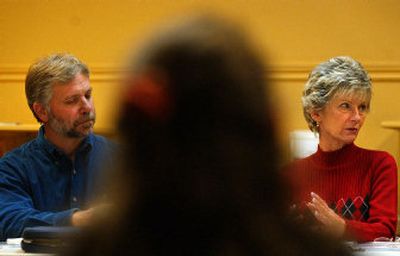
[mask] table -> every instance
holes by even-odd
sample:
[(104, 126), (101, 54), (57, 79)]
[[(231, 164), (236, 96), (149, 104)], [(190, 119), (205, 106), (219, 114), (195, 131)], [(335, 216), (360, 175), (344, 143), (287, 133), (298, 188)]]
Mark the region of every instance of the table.
[(51, 254), (26, 253), (21, 249), (20, 243), (22, 239), (21, 238), (17, 238), (15, 239), (8, 239), (7, 242), (0, 242), (0, 256), (55, 256)]
[[(354, 242), (346, 242), (347, 245), (351, 247), (354, 251), (354, 256), (400, 256), (400, 242), (372, 242), (359, 244)], [(12, 239), (12, 241), (4, 242), (0, 242), (0, 256), (55, 256), (51, 254), (25, 253), (21, 248), (20, 243), (21, 239)]]
[(371, 242), (359, 244), (355, 243), (349, 243), (350, 247), (354, 250), (354, 255), (357, 256), (400, 256), (400, 242), (384, 242), (378, 241), (380, 242)]

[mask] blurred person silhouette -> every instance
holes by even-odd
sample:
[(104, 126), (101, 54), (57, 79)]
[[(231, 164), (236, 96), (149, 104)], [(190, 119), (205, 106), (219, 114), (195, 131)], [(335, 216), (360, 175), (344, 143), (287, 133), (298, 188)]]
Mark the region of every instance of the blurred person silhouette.
[(116, 211), (101, 221), (80, 243), (77, 254), (120, 255), (124, 254), (145, 255), (347, 255), (347, 250), (335, 240), (328, 240), (294, 224), (286, 215), (288, 202), (284, 185), (278, 172), (277, 163), (279, 157), (275, 139), (273, 107), (269, 105), (270, 92), (266, 83), (266, 70), (256, 52), (242, 32), (233, 24), (212, 16), (197, 16), (166, 28), (157, 34), (141, 49), (133, 62), (127, 82), (119, 124), (122, 140), (126, 144), (118, 176), (113, 187)]
[(346, 56), (338, 56), (320, 64), (311, 72), (304, 89), (302, 99), (304, 116), (311, 130), (319, 135), (319, 144), (317, 152), (306, 158), (295, 161), (288, 168), (288, 175), (292, 181), (294, 193), (294, 201), (299, 208), (308, 209), (320, 225), (320, 229), (327, 232), (336, 237), (364, 242), (385, 238), (390, 239), (395, 237), (397, 221), (397, 167), (394, 158), (386, 152), (359, 148), (354, 143), (369, 111), (372, 92), (371, 81), (366, 71), (358, 61)]

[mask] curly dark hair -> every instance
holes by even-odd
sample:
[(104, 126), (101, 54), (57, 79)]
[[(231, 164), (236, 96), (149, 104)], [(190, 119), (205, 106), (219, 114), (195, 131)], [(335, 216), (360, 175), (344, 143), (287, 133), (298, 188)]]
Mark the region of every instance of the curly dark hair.
[(120, 212), (113, 217), (112, 225), (102, 226), (109, 232), (114, 231), (112, 235), (103, 236), (97, 232), (90, 238), (102, 245), (96, 250), (92, 247), (85, 252), (118, 255), (128, 252), (134, 255), (335, 255), (347, 255), (338, 243), (317, 238), (292, 222), (286, 217), (287, 207), (287, 192), (278, 172), (277, 162), (279, 157), (271, 114), (267, 111), (268, 99), (271, 95), (266, 84), (266, 70), (254, 49), (237, 27), (223, 20), (207, 17), (199, 17), (171, 27), (148, 42), (132, 66), (128, 89), (125, 94), (119, 124), (124, 149), (118, 181), (114, 187), (117, 191), (116, 203)]

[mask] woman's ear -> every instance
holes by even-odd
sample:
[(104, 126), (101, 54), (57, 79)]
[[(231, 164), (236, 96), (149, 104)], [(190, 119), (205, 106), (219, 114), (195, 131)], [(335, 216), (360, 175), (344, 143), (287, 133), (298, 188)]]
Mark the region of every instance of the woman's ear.
[(321, 117), (320, 111), (319, 111), (314, 110), (310, 112), (310, 115), (313, 120), (318, 123), (320, 123), (322, 118)]
[(32, 106), (33, 110), (36, 115), (40, 120), (43, 124), (44, 123), (48, 122), (49, 116), (48, 117), (48, 112), (45, 107), (41, 103), (35, 102)]

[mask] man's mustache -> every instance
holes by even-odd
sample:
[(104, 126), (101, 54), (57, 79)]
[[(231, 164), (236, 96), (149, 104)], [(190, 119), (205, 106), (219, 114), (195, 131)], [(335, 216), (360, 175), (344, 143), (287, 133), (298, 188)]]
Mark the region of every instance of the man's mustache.
[(75, 127), (76, 126), (78, 125), (86, 122), (91, 121), (95, 122), (96, 116), (94, 112), (90, 112), (90, 113), (84, 115), (74, 122)]

